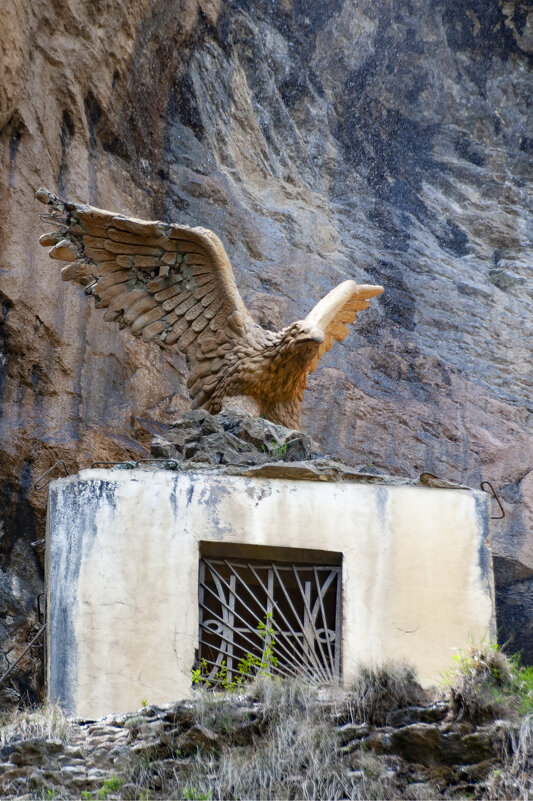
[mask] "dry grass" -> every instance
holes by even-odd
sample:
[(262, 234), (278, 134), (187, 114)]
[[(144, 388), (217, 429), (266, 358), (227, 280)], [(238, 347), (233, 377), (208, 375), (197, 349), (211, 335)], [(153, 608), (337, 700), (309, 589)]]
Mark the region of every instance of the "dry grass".
[(501, 769), (494, 770), (489, 779), (487, 793), (489, 799), (508, 799), (515, 798), (524, 801), (533, 801), (533, 714), (529, 714), (522, 720), (518, 734), (511, 737), (511, 743), (506, 745), (503, 756), (503, 764)]
[(263, 713), (268, 724), (263, 736), (256, 738), (249, 747), (222, 746), (218, 754), (198, 753), (175, 770), (171, 798), (236, 799), (339, 799), (392, 798), (390, 790), (381, 779), (381, 772), (377, 759), (362, 777), (350, 769), (340, 754), (338, 741), (331, 718), (331, 702), (339, 699), (339, 688), (318, 688), (300, 680), (278, 681), (260, 677), (248, 690), (248, 698), (260, 701)]
[(246, 689), (246, 696), (249, 700), (260, 703), (267, 717), (279, 715), (281, 710), (289, 709), (302, 711), (308, 714), (311, 708), (321, 706), (325, 709), (331, 709), (340, 706), (346, 706), (348, 694), (339, 684), (321, 685), (312, 684), (301, 678), (274, 679), (259, 673)]
[(398, 709), (423, 703), (427, 700), (426, 694), (417, 680), (415, 670), (405, 663), (388, 661), (382, 664), (360, 667), (350, 693), (350, 703), (352, 707), (352, 716), (354, 720), (379, 725), (386, 725), (388, 714)]
[(20, 710), (13, 711), (0, 720), (0, 748), (14, 742), (38, 738), (68, 740), (70, 725), (68, 719), (57, 705), (51, 704), (34, 709)]
[(337, 754), (337, 744), (333, 729), (322, 721), (297, 714), (289, 713), (270, 727), (269, 733), (251, 748), (223, 747), (219, 757), (197, 755), (180, 775), (176, 777), (181, 785), (181, 793), (188, 788), (195, 787), (202, 794), (209, 795), (214, 799), (247, 799), (298, 798), (309, 799), (354, 797), (354, 789)]
[[(381, 760), (370, 753), (361, 754), (361, 759), (354, 765), (342, 755), (334, 722), (336, 708), (349, 709), (347, 694), (338, 687), (318, 687), (299, 680), (278, 680), (260, 676), (242, 695), (199, 692), (197, 698), (197, 714), (199, 723), (220, 735), (218, 748), (200, 749), (188, 756), (178, 751), (175, 758), (152, 762), (139, 760), (128, 772), (127, 782), (135, 785), (138, 798), (148, 790), (166, 798), (202, 801), (225, 799), (335, 799), (373, 799), (394, 798), (397, 792)], [(232, 738), (232, 728), (240, 713), (256, 703), (262, 723), (260, 734), (252, 734), (247, 745), (236, 745)]]

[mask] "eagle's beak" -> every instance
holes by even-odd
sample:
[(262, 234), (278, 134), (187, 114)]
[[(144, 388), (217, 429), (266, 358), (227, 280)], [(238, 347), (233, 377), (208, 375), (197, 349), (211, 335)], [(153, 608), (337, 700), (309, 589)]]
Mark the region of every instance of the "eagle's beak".
[(295, 339), (296, 344), (302, 344), (306, 343), (313, 342), (320, 344), (324, 341), (325, 336), (323, 331), (317, 327), (313, 327), (305, 326), (298, 334)]

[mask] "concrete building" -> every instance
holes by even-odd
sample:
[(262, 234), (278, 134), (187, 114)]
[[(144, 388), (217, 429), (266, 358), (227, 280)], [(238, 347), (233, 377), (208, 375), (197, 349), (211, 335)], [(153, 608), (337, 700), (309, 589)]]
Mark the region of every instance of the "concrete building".
[(456, 649), (495, 631), (492, 568), (488, 539), (488, 514), (486, 493), (458, 488), (432, 488), (407, 481), (327, 481), (221, 475), (214, 471), (192, 472), (92, 469), (55, 482), (50, 486), (47, 543), (48, 626), (48, 695), (73, 715), (92, 718), (137, 709), (144, 699), (153, 704), (191, 696), (193, 667), (207, 677), (230, 680), (239, 674), (239, 663), (252, 659), (281, 676), (301, 672), (319, 681), (339, 680), (349, 685), (360, 663), (402, 658), (415, 666), (424, 685), (434, 683), (451, 663)]

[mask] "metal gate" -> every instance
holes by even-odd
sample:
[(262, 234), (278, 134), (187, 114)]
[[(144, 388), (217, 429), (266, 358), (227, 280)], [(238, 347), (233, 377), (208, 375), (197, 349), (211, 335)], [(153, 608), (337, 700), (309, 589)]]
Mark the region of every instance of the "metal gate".
[(200, 562), (199, 585), (199, 657), (207, 682), (226, 685), (237, 677), (242, 677), (252, 665), (254, 672), (262, 672), (272, 676), (302, 676), (314, 682), (330, 682), (339, 680), (341, 672), (341, 568), (337, 565), (292, 564), (277, 562), (266, 563), (219, 558), (202, 558)]

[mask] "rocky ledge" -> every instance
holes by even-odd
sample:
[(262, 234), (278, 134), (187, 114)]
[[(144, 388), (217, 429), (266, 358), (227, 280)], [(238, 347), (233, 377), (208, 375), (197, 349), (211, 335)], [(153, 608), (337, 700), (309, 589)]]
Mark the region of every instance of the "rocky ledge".
[[(322, 453), (322, 447), (307, 434), (275, 424), (265, 419), (232, 413), (212, 415), (202, 409), (187, 413), (166, 427), (166, 431), (152, 439), (151, 450), (152, 459), (145, 462), (151, 468), (157, 460), (164, 468), (185, 470), (212, 469), (229, 474), (275, 478), (290, 478), (300, 480), (358, 481), (393, 484), (423, 484), (436, 487), (457, 487), (461, 486), (441, 479), (426, 472), (416, 479), (388, 475), (370, 463), (350, 466)], [(139, 466), (139, 462), (125, 462), (120, 467)]]
[(151, 453), (154, 458), (164, 458), (178, 460), (181, 466), (204, 467), (223, 465), (254, 466), (274, 461), (293, 462), (309, 460), (319, 457), (322, 452), (321, 446), (304, 433), (277, 425), (265, 419), (232, 413), (212, 415), (203, 410), (196, 410), (187, 413), (168, 426), (166, 432), (152, 440)]
[(94, 721), (66, 721), (54, 709), (42, 715), (19, 715), (18, 722), (3, 728), (0, 752), (0, 795), (22, 798), (148, 799), (169, 798), (205, 799), (218, 798), (290, 798), (311, 797), (360, 798), (486, 798), (519, 797), (522, 770), (528, 771), (528, 757), (520, 753), (521, 741), (517, 722), (494, 720), (482, 724), (453, 720), (447, 701), (422, 698), (420, 687), (407, 703), (393, 704), (376, 725), (371, 709), (361, 715), (360, 702), (348, 693), (273, 684), (254, 693), (220, 695), (201, 690), (196, 699), (163, 706), (144, 705), (138, 712)]

